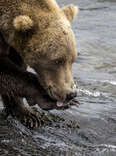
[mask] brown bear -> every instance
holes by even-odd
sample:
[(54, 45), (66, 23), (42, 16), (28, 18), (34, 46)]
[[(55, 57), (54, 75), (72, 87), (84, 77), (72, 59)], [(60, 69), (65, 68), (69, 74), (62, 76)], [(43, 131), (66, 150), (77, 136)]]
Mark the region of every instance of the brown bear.
[[(4, 42), (6, 42), (8, 48), (2, 49), (2, 53), (0, 53), (1, 65), (0, 72), (2, 73), (3, 65), (7, 70), (8, 66), (12, 67), (12, 71), (10, 67), (11, 76), (14, 78), (13, 84), (17, 85), (20, 89), (15, 91), (12, 91), (14, 95), (17, 93), (17, 97), (26, 97), (27, 99), (31, 97), (37, 97), (33, 104), (39, 101), (37, 94), (43, 97), (43, 93), (46, 92), (50, 99), (50, 105), (51, 109), (56, 107), (61, 108), (67, 105), (66, 103), (73, 99), (76, 95), (76, 86), (73, 79), (72, 74), (72, 63), (76, 60), (77, 54), (76, 45), (74, 35), (71, 28), (71, 24), (73, 19), (76, 15), (78, 11), (78, 8), (72, 5), (67, 6), (61, 9), (54, 0), (18, 0), (0, 0), (0, 20), (1, 18), (0, 27), (0, 31), (3, 38)], [(25, 62), (21, 64), (26, 64), (33, 68), (37, 73), (37, 80), (36, 76), (28, 72), (19, 68), (20, 63), (14, 67), (13, 63), (17, 64), (16, 60), (12, 63), (10, 56), (13, 56), (13, 51), (17, 52), (24, 61)], [(42, 102), (47, 102), (42, 97), (41, 108), (42, 106)], [(21, 109), (19, 107), (20, 112), (21, 113), (17, 115), (23, 114)], [(3, 101), (7, 103), (6, 96)], [(15, 80), (15, 77), (18, 77), (18, 81)], [(1, 60), (5, 58), (5, 61)], [(43, 89), (43, 92), (39, 91)], [(19, 98), (19, 104), (21, 101)], [(25, 116), (25, 111), (23, 116)], [(8, 60), (10, 57), (10, 61)], [(7, 61), (6, 59), (7, 55)], [(34, 95), (28, 95), (33, 94)]]

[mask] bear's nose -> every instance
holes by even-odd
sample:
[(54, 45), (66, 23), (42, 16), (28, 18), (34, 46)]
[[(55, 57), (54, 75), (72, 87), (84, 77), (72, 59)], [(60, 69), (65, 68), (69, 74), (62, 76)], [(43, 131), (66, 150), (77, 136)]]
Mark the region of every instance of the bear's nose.
[(77, 96), (77, 91), (73, 92), (69, 92), (71, 93), (67, 94), (66, 99), (66, 101), (69, 101), (73, 99)]

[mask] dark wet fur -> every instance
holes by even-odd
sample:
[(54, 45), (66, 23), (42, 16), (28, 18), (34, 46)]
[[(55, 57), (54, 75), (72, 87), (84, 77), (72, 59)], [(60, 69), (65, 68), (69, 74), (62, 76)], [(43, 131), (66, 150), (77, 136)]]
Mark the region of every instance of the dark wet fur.
[[(22, 98), (24, 97), (28, 100), (30, 105), (39, 104), (41, 108), (48, 110), (50, 109), (54, 109), (54, 107), (53, 107), (55, 102), (51, 100), (48, 100), (48, 98), (46, 94), (45, 96), (45, 92), (39, 83), (38, 79), (37, 79), (36, 75), (26, 71), (26, 65), (25, 65), (23, 60), (19, 54), (11, 47), (6, 43), (1, 34), (0, 35), (0, 93), (2, 96), (3, 101), (5, 108), (6, 113), (7, 111), (7, 115), (11, 114), (11, 115), (16, 117), (22, 121), (24, 121), (28, 120), (30, 122), (34, 120), (35, 122), (36, 127), (37, 126), (38, 118), (30, 111), (24, 106)], [(34, 123), (32, 124), (33, 126), (34, 124)]]

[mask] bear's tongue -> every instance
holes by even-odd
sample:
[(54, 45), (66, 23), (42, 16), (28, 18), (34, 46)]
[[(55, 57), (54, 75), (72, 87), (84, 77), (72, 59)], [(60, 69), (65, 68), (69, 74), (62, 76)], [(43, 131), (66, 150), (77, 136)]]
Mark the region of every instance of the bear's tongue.
[(57, 107), (62, 107), (64, 104), (62, 101), (57, 101)]

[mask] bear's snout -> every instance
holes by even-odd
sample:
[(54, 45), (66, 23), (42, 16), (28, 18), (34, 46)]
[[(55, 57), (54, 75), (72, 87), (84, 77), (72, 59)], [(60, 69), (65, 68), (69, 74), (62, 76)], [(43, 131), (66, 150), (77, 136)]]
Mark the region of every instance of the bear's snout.
[(59, 85), (55, 85), (47, 87), (49, 88), (48, 93), (51, 98), (57, 100), (57, 101), (68, 102), (73, 99), (77, 96), (77, 91), (75, 86), (75, 88), (71, 88), (64, 86), (66, 87), (62, 87)]

